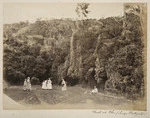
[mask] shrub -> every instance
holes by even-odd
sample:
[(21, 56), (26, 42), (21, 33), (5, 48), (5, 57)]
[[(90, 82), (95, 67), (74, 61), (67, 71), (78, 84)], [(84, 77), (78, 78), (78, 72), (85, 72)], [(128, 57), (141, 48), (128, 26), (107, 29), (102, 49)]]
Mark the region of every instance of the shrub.
[(31, 79), (31, 83), (35, 85), (41, 84), (40, 83), (39, 78), (33, 77)]

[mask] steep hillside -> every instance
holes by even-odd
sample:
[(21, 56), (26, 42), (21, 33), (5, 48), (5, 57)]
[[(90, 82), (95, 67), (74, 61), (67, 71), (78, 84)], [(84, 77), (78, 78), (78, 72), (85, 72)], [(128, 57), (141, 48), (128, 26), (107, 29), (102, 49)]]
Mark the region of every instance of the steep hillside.
[[(94, 88), (92, 87), (96, 85), (100, 91), (111, 91), (130, 95), (129, 98), (137, 98), (143, 96), (144, 91), (145, 75), (144, 68), (145, 60), (146, 36), (147, 35), (142, 32), (146, 32), (145, 17), (145, 7), (141, 4), (124, 4), (125, 11), (124, 12), (124, 16), (120, 17), (110, 17), (103, 19), (95, 20), (97, 19), (87, 19), (75, 21), (70, 19), (62, 19), (42, 20), (38, 19), (35, 23), (22, 22), (14, 24), (4, 24), (4, 76), (5, 80), (12, 84), (22, 84), (24, 79), (28, 76), (32, 77), (32, 84), (38, 84), (49, 77), (52, 77), (53, 84), (59, 84), (62, 78), (66, 80), (68, 85), (72, 85), (81, 84), (84, 86)], [(136, 94), (135, 96), (132, 94)]]

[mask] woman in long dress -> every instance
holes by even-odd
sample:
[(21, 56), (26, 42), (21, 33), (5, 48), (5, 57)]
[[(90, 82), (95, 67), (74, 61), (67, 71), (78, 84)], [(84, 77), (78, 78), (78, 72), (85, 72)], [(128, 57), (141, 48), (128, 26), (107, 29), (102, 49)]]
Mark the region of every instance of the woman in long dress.
[(25, 78), (23, 86), (23, 90), (27, 90), (27, 80)]
[(30, 77), (28, 77), (27, 80), (27, 90), (31, 91), (31, 84)]
[(47, 89), (52, 89), (52, 82), (50, 78), (49, 77), (47, 85)]
[(42, 89), (47, 89), (46, 85), (46, 81), (45, 79), (42, 83)]
[(62, 84), (61, 82), (62, 87), (62, 91), (66, 91), (67, 90), (67, 86), (65, 81), (64, 80), (63, 78), (62, 80)]

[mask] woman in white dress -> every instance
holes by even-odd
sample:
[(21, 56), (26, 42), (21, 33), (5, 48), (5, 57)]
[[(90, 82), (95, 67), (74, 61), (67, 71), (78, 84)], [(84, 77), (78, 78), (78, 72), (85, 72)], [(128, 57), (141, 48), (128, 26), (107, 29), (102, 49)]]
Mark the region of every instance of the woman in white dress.
[(63, 78), (62, 80), (62, 84), (61, 82), (62, 87), (62, 91), (66, 91), (67, 90), (67, 86), (65, 81), (64, 80)]
[(46, 81), (45, 79), (42, 83), (42, 89), (47, 89), (46, 82)]
[(27, 79), (25, 79), (24, 82), (23, 86), (23, 90), (27, 90)]
[(91, 94), (94, 93), (98, 93), (98, 90), (96, 86), (94, 86), (94, 88), (91, 92)]
[(52, 82), (50, 78), (49, 77), (47, 85), (47, 89), (52, 89)]
[(31, 91), (31, 84), (30, 77), (28, 77), (27, 80), (27, 90)]

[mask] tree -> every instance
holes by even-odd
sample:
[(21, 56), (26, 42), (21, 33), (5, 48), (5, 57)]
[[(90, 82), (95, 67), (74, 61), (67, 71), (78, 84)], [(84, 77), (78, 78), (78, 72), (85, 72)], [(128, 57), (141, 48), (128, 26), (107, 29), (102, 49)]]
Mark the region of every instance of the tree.
[[(87, 10), (89, 5), (91, 4), (87, 3), (77, 3), (77, 6), (75, 10), (79, 19), (81, 20), (82, 20), (82, 24), (81, 24), (83, 27), (84, 23), (84, 19), (87, 18), (87, 15), (90, 11)], [(79, 23), (77, 23), (77, 27), (79, 27)], [(81, 18), (82, 19), (80, 19), (80, 18)]]
[(38, 56), (35, 61), (36, 61), (36, 64), (33, 70), (34, 74), (35, 77), (39, 78), (42, 83), (42, 80), (46, 79), (45, 75), (44, 75), (46, 71), (46, 61), (40, 56)]

